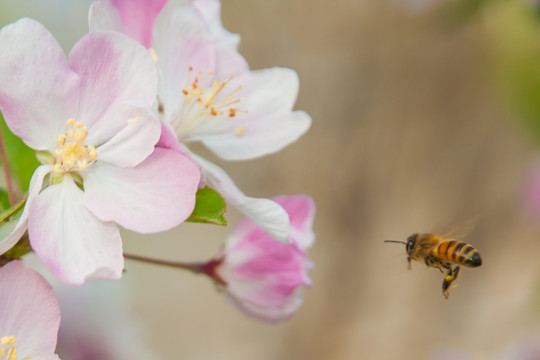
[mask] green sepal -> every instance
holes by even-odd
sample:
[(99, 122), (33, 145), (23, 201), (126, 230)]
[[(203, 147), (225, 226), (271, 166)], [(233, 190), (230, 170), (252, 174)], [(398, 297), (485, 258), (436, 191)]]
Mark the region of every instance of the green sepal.
[(54, 157), (49, 151), (45, 150), (40, 150), (42, 151), (37, 151), (35, 154), (38, 161), (42, 164), (49, 165), (53, 165), (55, 161), (55, 159)]
[[(26, 196), (23, 200), (6, 210), (0, 212), (0, 241), (1, 241), (11, 234), (18, 222), (22, 214), (22, 213), (27, 200)], [(12, 260), (19, 259), (25, 254), (32, 250), (27, 236), (23, 236), (21, 240), (5, 253), (0, 256), (0, 266), (1, 266)]]
[(226, 226), (228, 221), (223, 217), (226, 210), (226, 203), (219, 193), (208, 187), (197, 190), (195, 208), (190, 216), (186, 221), (188, 222), (205, 223)]
[(18, 137), (11, 132), (7, 126), (0, 112), (0, 124), (9, 164), (13, 177), (17, 179), (21, 190), (25, 193), (28, 189), (31, 178), (35, 170), (40, 165), (36, 158), (34, 150), (29, 147)]
[(51, 175), (50, 180), (50, 185), (61, 184), (64, 178), (64, 174), (62, 173), (57, 173), (53, 172)]

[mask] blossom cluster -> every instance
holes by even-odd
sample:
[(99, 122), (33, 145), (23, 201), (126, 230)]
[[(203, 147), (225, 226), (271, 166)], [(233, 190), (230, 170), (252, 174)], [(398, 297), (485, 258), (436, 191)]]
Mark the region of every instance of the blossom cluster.
[[(0, 359), (54, 359), (60, 311), (53, 290), (37, 272), (27, 269), (18, 258), (32, 250), (54, 276), (64, 283), (80, 285), (91, 279), (119, 279), (124, 268), (124, 257), (119, 227), (145, 234), (168, 230), (188, 221), (224, 224), (225, 203), (247, 216), (230, 234), (223, 251), (202, 265), (179, 263), (178, 268), (186, 268), (210, 276), (229, 300), (245, 314), (266, 322), (280, 322), (292, 316), (302, 302), (299, 286), (311, 284), (308, 274), (313, 265), (306, 253), (315, 240), (312, 230), (315, 206), (307, 195), (281, 196), (272, 199), (246, 196), (221, 167), (196, 154), (190, 144), (200, 142), (223, 160), (235, 161), (252, 159), (276, 152), (295, 141), (309, 129), (312, 120), (306, 112), (293, 110), (299, 87), (298, 75), (292, 70), (278, 67), (253, 72), (238, 51), (240, 37), (226, 30), (220, 21), (220, 0), (95, 0), (89, 11), (89, 33), (78, 41), (67, 57), (51, 33), (37, 21), (25, 18), (0, 29), (0, 111), (10, 131), (35, 152), (39, 165), (34, 171), (25, 196), (18, 197), (8, 188), (11, 204), (4, 212), (0, 227), (0, 282), (7, 291), (0, 292)], [(218, 215), (200, 214), (198, 208), (217, 207)], [(6, 179), (10, 183), (9, 164), (3, 163)]]

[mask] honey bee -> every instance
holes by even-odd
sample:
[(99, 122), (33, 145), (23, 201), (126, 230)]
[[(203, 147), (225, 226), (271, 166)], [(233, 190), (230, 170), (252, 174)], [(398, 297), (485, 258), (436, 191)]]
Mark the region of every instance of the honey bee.
[(441, 236), (430, 233), (420, 234), (416, 233), (407, 238), (407, 242), (391, 240), (385, 240), (385, 242), (405, 243), (407, 255), (408, 267), (411, 270), (411, 260), (422, 261), (429, 267), (437, 268), (443, 273), (447, 271), (442, 284), (442, 292), (446, 299), (449, 297), (449, 289), (453, 281), (458, 278), (460, 271), (460, 266), (471, 267), (477, 267), (482, 264), (482, 260), (478, 251), (471, 245), (465, 242), (451, 239), (447, 239)]

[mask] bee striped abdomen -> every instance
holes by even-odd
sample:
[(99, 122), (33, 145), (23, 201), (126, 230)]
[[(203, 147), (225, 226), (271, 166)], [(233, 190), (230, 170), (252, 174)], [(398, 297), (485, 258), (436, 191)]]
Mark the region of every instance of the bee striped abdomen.
[(440, 258), (457, 264), (462, 265), (469, 267), (476, 267), (481, 265), (482, 261), (479, 252), (471, 245), (462, 241), (451, 240), (440, 243), (437, 249), (437, 253)]

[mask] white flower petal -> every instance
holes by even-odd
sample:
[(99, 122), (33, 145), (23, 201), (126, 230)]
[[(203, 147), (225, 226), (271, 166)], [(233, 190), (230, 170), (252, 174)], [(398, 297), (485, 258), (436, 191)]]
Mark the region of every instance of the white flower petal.
[[(166, 5), (156, 19), (154, 27), (154, 39), (153, 46), (158, 56), (158, 66), (161, 72), (158, 96), (164, 107), (166, 119), (170, 119), (177, 112), (184, 97), (181, 90), (188, 88), (198, 72), (213, 71), (215, 66), (215, 54), (210, 34), (204, 21), (196, 11), (188, 5), (180, 6), (171, 3)], [(193, 70), (189, 71), (191, 66)]]
[(91, 6), (89, 12), (89, 26), (90, 32), (100, 32), (115, 31), (122, 32), (123, 29), (122, 22), (120, 15), (117, 10), (112, 4), (110, 0), (96, 0)]
[[(272, 116), (266, 116), (258, 119), (250, 118), (243, 119), (236, 122), (226, 131), (215, 134), (208, 134), (202, 135), (198, 138), (217, 155), (226, 160), (246, 160), (255, 158), (277, 152), (295, 141), (308, 130), (311, 124), (311, 119), (308, 114), (302, 111), (296, 111), (294, 112)], [(241, 129), (241, 133), (237, 133), (237, 129)]]
[(207, 181), (207, 185), (215, 190), (225, 199), (227, 203), (233, 206), (251, 219), (269, 234), (273, 238), (285, 244), (289, 243), (290, 224), (288, 214), (280, 205), (273, 201), (268, 199), (247, 197), (238, 189), (230, 177), (218, 166), (192, 153), (190, 154), (200, 167)]
[(297, 73), (292, 69), (277, 67), (267, 69), (251, 71), (249, 75), (249, 81), (241, 95), (252, 114), (259, 113), (273, 113), (277, 114), (284, 113), (291, 111), (296, 101), (299, 89), (299, 81)]
[[(44, 165), (37, 168), (32, 177), (29, 188), (29, 192), (25, 207), (18, 222), (9, 226), (2, 227), (1, 234), (3, 240), (0, 241), (0, 254), (4, 253), (13, 247), (19, 240), (27, 229), (29, 210), (31, 204), (40, 191), (42, 186), (44, 176), (52, 170), (52, 166)], [(10, 230), (6, 227), (12, 228)]]
[(99, 161), (105, 161), (120, 166), (134, 166), (138, 164), (148, 157), (154, 150), (154, 145), (158, 142), (161, 132), (161, 124), (159, 120), (152, 115), (145, 109), (134, 109), (132, 117), (127, 122), (124, 128), (111, 139), (97, 149)]
[(118, 228), (114, 223), (102, 222), (89, 212), (83, 204), (83, 191), (77, 187), (69, 175), (65, 175), (63, 182), (46, 188), (35, 198), (31, 205), (28, 226), (29, 237), (33, 249), (53, 274), (63, 281), (72, 284), (82, 284), (88, 279), (117, 279), (121, 276), (123, 265), (122, 243)]
[(240, 110), (234, 118), (228, 118), (220, 123), (210, 123), (206, 126), (201, 126), (189, 135), (190, 140), (200, 140), (218, 156), (227, 160), (248, 160), (276, 152), (295, 141), (308, 130), (311, 125), (311, 118), (303, 111), (291, 111), (297, 96), (298, 88), (298, 76), (293, 70), (282, 68), (277, 68), (248, 72), (242, 57), (230, 50), (219, 50), (218, 55), (218, 64), (216, 72), (217, 79), (227, 78), (227, 69), (232, 69), (235, 76), (226, 88), (233, 89), (239, 86), (243, 87), (234, 96), (240, 100), (237, 106)]
[(240, 41), (240, 36), (237, 34), (231, 33), (224, 28), (221, 21), (221, 8), (219, 0), (192, 0), (192, 6), (196, 8), (204, 18), (210, 29), (214, 43), (218, 46), (229, 47), (234, 49), (238, 48)]
[(22, 138), (25, 143), (33, 149), (44, 150), (50, 150), (55, 148), (58, 135), (63, 132), (66, 120), (71, 117), (75, 116), (78, 106), (79, 98), (78, 86), (79, 78), (69, 67), (63, 50), (51, 34), (37, 21), (29, 19), (22, 19), (14, 23), (6, 26), (0, 30), (0, 107), (7, 124), (14, 134)]

